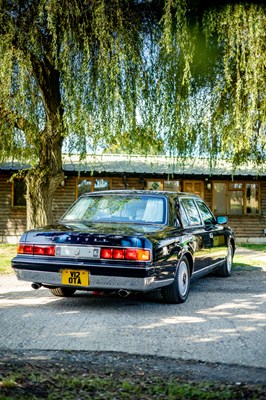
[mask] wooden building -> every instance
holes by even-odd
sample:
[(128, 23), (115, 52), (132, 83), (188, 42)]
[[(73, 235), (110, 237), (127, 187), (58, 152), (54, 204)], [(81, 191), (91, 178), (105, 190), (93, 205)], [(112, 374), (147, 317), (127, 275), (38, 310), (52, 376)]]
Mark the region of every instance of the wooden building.
[[(247, 166), (233, 170), (228, 163), (221, 161), (211, 168), (207, 159), (197, 159), (179, 160), (171, 157), (159, 156), (93, 155), (87, 157), (85, 162), (80, 163), (77, 157), (64, 157), (64, 168), (65, 178), (58, 187), (53, 200), (54, 221), (58, 220), (75, 199), (84, 192), (114, 189), (148, 189), (192, 192), (201, 196), (216, 215), (227, 215), (229, 219), (229, 224), (235, 231), (238, 242), (248, 241), (252, 243), (266, 243), (266, 166), (258, 170)], [(16, 178), (10, 181), (11, 176), (20, 169), (27, 169), (28, 165), (22, 165), (14, 162), (0, 164), (0, 242), (16, 243), (26, 227), (25, 183)]]

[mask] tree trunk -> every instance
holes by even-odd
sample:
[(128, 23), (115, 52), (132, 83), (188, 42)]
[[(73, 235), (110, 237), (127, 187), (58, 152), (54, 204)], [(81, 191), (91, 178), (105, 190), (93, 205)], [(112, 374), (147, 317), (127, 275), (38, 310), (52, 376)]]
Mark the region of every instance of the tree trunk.
[(53, 223), (53, 214), (52, 210), (53, 202), (53, 196), (58, 186), (64, 178), (64, 174), (62, 170), (62, 157), (61, 153), (64, 134), (63, 109), (61, 102), (60, 85), (60, 80), (59, 73), (50, 61), (49, 57), (45, 57), (40, 61), (31, 55), (32, 66), (35, 79), (39, 88), (46, 114), (46, 127), (39, 135), (38, 139), (39, 161), (37, 165), (29, 170), (26, 176), (27, 193), (26, 197), (27, 201), (27, 229), (48, 225)]
[(26, 197), (27, 201), (27, 229), (31, 229), (35, 227), (39, 227), (53, 223), (53, 214), (52, 210), (53, 206), (53, 196), (58, 186), (64, 178), (64, 174), (62, 170), (61, 151), (61, 141), (52, 141), (43, 139), (44, 145), (41, 151), (42, 153), (42, 159), (37, 166), (29, 170), (26, 176), (27, 193)]

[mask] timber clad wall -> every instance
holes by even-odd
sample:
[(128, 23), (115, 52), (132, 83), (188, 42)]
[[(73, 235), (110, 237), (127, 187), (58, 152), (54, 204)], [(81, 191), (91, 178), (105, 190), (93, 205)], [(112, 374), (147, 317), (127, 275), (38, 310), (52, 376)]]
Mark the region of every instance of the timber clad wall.
[(56, 221), (61, 218), (64, 213), (76, 199), (76, 177), (67, 177), (64, 182), (64, 186), (59, 186), (56, 192), (55, 193), (53, 201), (53, 210), (54, 220)]
[[(0, 242), (16, 242), (19, 238), (22, 232), (26, 230), (26, 207), (12, 207), (12, 184), (9, 180), (12, 173), (1, 171), (0, 176)], [(229, 224), (234, 230), (238, 241), (241, 241), (241, 238), (260, 238), (266, 242), (266, 236), (264, 232), (266, 228), (266, 181), (260, 181), (260, 203), (261, 215), (239, 215), (229, 216)], [(55, 194), (53, 202), (53, 210), (55, 223), (59, 219), (75, 200), (77, 195), (77, 187), (78, 177), (69, 175), (65, 180), (63, 186), (59, 186)], [(145, 184), (140, 176), (128, 176), (125, 181), (124, 177), (121, 175), (111, 177), (111, 188), (115, 190), (120, 190), (125, 189), (125, 183), (127, 189), (143, 189)], [(202, 181), (204, 186), (204, 199), (210, 208), (212, 208), (212, 190), (208, 190), (205, 186), (204, 181)]]
[(113, 177), (112, 180), (112, 189), (115, 190), (121, 190), (125, 189), (124, 185), (124, 181), (123, 177)]
[(4, 236), (8, 240), (13, 237), (19, 237), (26, 228), (26, 207), (12, 207), (12, 184), (9, 180), (12, 174), (5, 173), (1, 173), (0, 176), (0, 242), (4, 240)]
[(212, 191), (210, 190), (205, 190), (204, 193), (204, 200), (210, 209), (212, 209)]
[(266, 217), (266, 182), (262, 182), (261, 185), (261, 210), (262, 214)]
[(264, 235), (263, 231), (266, 229), (266, 218), (262, 216), (230, 216), (229, 219), (229, 226), (233, 228), (235, 233), (236, 237), (247, 237), (252, 238), (259, 237), (263, 237)]
[(126, 181), (127, 185), (127, 189), (134, 189), (139, 190), (143, 189), (143, 184), (141, 184), (140, 179), (139, 177), (128, 177)]

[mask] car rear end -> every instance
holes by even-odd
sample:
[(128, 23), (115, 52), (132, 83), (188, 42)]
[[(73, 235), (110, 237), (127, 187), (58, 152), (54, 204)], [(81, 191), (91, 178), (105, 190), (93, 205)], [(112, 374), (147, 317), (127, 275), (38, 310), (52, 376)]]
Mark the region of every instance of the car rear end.
[(153, 289), (154, 273), (152, 250), (152, 243), (143, 236), (132, 236), (95, 234), (85, 233), (53, 231), (40, 231), (36, 230), (24, 234), (18, 246), (18, 254), (12, 261), (12, 266), (18, 278), (33, 283), (34, 289), (41, 286), (52, 287), (58, 287), (67, 286), (82, 290), (108, 289), (113, 290), (123, 289), (128, 290), (145, 291)]

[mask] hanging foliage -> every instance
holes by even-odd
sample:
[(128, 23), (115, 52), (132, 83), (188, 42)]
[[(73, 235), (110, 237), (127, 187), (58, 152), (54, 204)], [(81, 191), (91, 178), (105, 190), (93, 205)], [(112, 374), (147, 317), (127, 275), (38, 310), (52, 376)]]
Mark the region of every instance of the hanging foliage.
[(266, 7), (262, 4), (247, 2), (214, 2), (205, 7), (200, 2), (183, 0), (167, 0), (163, 19), (164, 29), (161, 77), (162, 85), (160, 99), (165, 111), (164, 124), (169, 147), (174, 153), (186, 155), (190, 154), (207, 156), (211, 158), (224, 157), (232, 160), (235, 166), (250, 160), (260, 163), (266, 161), (266, 104), (265, 100), (266, 78)]
[(0, 161), (12, 157), (20, 161), (29, 160), (32, 166), (26, 175), (27, 193), (28, 227), (52, 221), (52, 195), (63, 178), (61, 152), (78, 153), (82, 159), (88, 151), (124, 151), (148, 153), (165, 152), (184, 157), (193, 156), (208, 156), (211, 162), (217, 157), (231, 158), (235, 165), (252, 160), (259, 163), (265, 161), (266, 145), (265, 121), (266, 117), (265, 83), (266, 9), (262, 2), (205, 2), (197, 0), (101, 0), (67, 0), (0, 0), (0, 61)]

